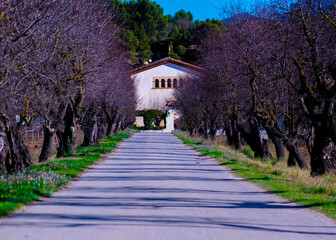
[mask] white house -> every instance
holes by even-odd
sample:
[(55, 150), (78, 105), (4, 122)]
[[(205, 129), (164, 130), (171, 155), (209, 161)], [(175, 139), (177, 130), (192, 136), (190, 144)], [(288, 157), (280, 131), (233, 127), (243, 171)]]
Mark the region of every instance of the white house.
[(132, 77), (134, 81), (137, 92), (137, 110), (154, 109), (164, 110), (168, 102), (174, 101), (173, 93), (175, 88), (177, 88), (180, 84), (180, 80), (185, 76), (194, 72), (200, 72), (202, 69), (199, 67), (185, 62), (170, 58), (166, 58), (143, 66), (133, 70), (132, 73)]
[[(155, 109), (168, 111), (167, 124), (167, 128), (169, 131), (174, 129), (174, 122), (178, 117), (174, 107), (176, 102), (173, 94), (175, 89), (180, 86), (182, 78), (190, 74), (202, 71), (202, 68), (185, 62), (170, 58), (167, 58), (148, 64), (133, 70), (131, 74), (135, 84), (137, 96), (137, 110)], [(137, 117), (137, 126), (143, 126), (142, 120), (143, 121), (142, 117)]]

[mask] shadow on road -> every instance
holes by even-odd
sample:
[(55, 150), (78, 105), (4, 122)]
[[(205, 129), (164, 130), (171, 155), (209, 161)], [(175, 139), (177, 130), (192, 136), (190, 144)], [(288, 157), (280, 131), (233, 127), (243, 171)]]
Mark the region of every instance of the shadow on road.
[[(195, 152), (183, 147), (177, 139), (169, 135), (160, 135), (152, 134), (150, 138), (144, 138), (141, 134), (128, 140), (112, 155), (102, 163), (89, 170), (65, 191), (40, 202), (36, 202), (33, 207), (39, 210), (20, 213), (12, 218), (19, 217), (20, 221), (8, 221), (5, 226), (33, 228), (69, 228), (104, 226), (124, 226), (193, 228), (197, 229), (214, 228), (237, 230), (262, 231), (278, 233), (290, 233), (310, 235), (336, 236), (335, 227), (322, 223), (317, 225), (306, 222), (291, 222), (283, 221), (277, 216), (296, 216), (298, 211), (304, 207), (296, 205), (286, 201), (276, 201), (268, 193), (246, 184), (244, 180), (230, 176), (230, 172), (211, 161), (200, 159)], [(250, 215), (244, 213), (248, 211), (253, 211)]]

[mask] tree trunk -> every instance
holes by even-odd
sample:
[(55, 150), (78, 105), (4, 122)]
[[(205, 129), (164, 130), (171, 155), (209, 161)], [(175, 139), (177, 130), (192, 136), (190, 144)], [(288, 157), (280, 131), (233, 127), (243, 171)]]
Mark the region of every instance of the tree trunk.
[(208, 133), (208, 123), (206, 118), (204, 118), (204, 123), (203, 130), (204, 138), (207, 140), (209, 138)]
[(106, 136), (111, 136), (113, 133), (115, 125), (115, 121), (117, 117), (118, 114), (115, 112), (114, 112), (111, 117), (107, 112), (106, 110), (105, 113), (105, 114), (107, 118), (106, 120), (108, 125), (107, 128), (106, 132)]
[(125, 119), (123, 116), (120, 122), (120, 130), (123, 131), (124, 131), (125, 127)]
[(210, 131), (209, 133), (211, 140), (215, 140), (216, 136), (216, 130), (217, 132), (216, 124), (215, 120), (210, 120)]
[(32, 165), (31, 157), (29, 152), (23, 141), (18, 129), (12, 125), (8, 117), (3, 114), (0, 114), (0, 173), (2, 173), (5, 166), (8, 173), (12, 173), (21, 170), (25, 167), (28, 167)]
[(243, 123), (238, 124), (237, 122), (237, 127), (240, 132), (242, 137), (244, 140), (251, 148), (254, 152), (254, 157), (267, 158), (272, 158), (272, 156), (269, 152), (268, 147), (268, 143), (267, 139), (263, 139), (261, 135), (261, 133), (258, 121), (254, 119), (247, 119), (249, 120), (243, 122)]
[(225, 133), (227, 140), (229, 146), (233, 146), (235, 145), (234, 143), (234, 139), (232, 127), (232, 124), (228, 123), (224, 126)]
[(86, 147), (91, 145), (90, 142), (90, 138), (89, 134), (85, 134), (84, 132), (84, 137), (83, 142), (81, 146), (82, 146)]
[(233, 141), (235, 149), (238, 150), (241, 148), (241, 143), (240, 132), (238, 131), (237, 124), (237, 120), (232, 120), (231, 123), (232, 129)]
[(101, 121), (98, 121), (97, 126), (97, 140), (104, 138), (106, 135), (106, 133), (103, 120), (99, 120)]
[(188, 127), (189, 131), (190, 138), (191, 137), (194, 135), (194, 129), (196, 128), (192, 127)]
[(267, 133), (268, 135), (275, 147), (276, 153), (277, 158), (279, 159), (283, 159), (285, 158), (285, 154), (284, 147), (282, 139), (281, 139), (270, 132), (268, 130)]
[(1, 127), (0, 129), (0, 174), (1, 176), (4, 172), (6, 157), (9, 150), (9, 145), (6, 139), (6, 135), (5, 131), (1, 130)]
[(109, 121), (107, 122), (108, 126), (107, 124), (106, 136), (111, 136), (113, 132), (113, 122)]
[(129, 125), (129, 123), (127, 123), (126, 119), (125, 121), (125, 117), (122, 118), (121, 126), (121, 130), (124, 131), (125, 131), (125, 130)]
[(311, 161), (311, 176), (321, 175), (327, 173), (331, 174), (336, 172), (336, 149), (335, 144), (332, 139), (328, 137), (328, 130), (324, 128), (316, 128), (315, 133), (312, 150)]
[(288, 150), (289, 154), (288, 161), (287, 165), (290, 166), (295, 166), (296, 164), (297, 163), (301, 169), (305, 169), (308, 168), (307, 164), (303, 158), (303, 157), (297, 146), (296, 141), (291, 141), (287, 143), (286, 144), (286, 149)]
[(88, 129), (84, 135), (84, 140), (82, 144), (82, 146), (89, 146), (96, 142), (97, 142), (97, 134), (98, 130), (97, 123), (94, 123), (92, 127), (93, 128)]
[(295, 160), (298, 164), (301, 169), (306, 169), (308, 168), (307, 164), (303, 158), (301, 154), (301, 153), (296, 145), (297, 144), (290, 144), (286, 146), (287, 149), (292, 158), (296, 159)]
[(97, 122), (97, 118), (95, 115), (94, 117), (86, 122), (85, 126), (82, 126), (82, 129), (84, 133), (84, 140), (82, 144), (82, 146), (89, 146), (96, 142), (97, 141), (98, 127)]
[(228, 145), (231, 146), (232, 146), (237, 150), (241, 148), (242, 143), (240, 133), (238, 129), (237, 122), (237, 115), (235, 114), (231, 114), (230, 118), (230, 122), (227, 122), (224, 127), (225, 131), (225, 135), (227, 136)]
[(60, 130), (56, 132), (59, 140), (59, 145), (57, 149), (57, 157), (61, 157), (73, 151), (74, 133), (73, 128), (74, 130), (75, 121), (77, 120), (75, 120), (73, 112), (69, 106), (68, 107), (68, 108), (65, 115), (64, 122), (65, 126), (63, 131)]
[(39, 162), (44, 162), (48, 160), (52, 155), (54, 141), (55, 135), (55, 130), (47, 126), (45, 126), (44, 129), (44, 139), (42, 148), (39, 159)]
[(115, 135), (119, 133), (120, 129), (121, 120), (118, 120), (116, 124), (114, 129), (114, 133)]
[(57, 150), (57, 157), (61, 157), (72, 152), (72, 148), (73, 136), (72, 131), (69, 132), (66, 128), (63, 133), (61, 130), (57, 131), (57, 136), (59, 140), (59, 144)]

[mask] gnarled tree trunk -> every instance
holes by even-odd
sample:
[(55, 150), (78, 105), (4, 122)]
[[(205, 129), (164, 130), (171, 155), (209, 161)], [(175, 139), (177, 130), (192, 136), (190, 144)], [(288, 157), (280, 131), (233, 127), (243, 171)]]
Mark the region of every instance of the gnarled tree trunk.
[(9, 150), (9, 145), (7, 141), (5, 132), (1, 130), (0, 133), (0, 174), (1, 176), (4, 172), (6, 157)]
[(189, 134), (191, 138), (194, 134), (195, 127), (188, 127), (189, 131)]
[(268, 135), (275, 147), (276, 153), (277, 158), (280, 159), (284, 159), (285, 157), (284, 145), (282, 139), (276, 136), (266, 129)]
[(32, 165), (31, 157), (29, 152), (23, 141), (18, 129), (12, 125), (9, 119), (6, 115), (0, 113), (0, 172), (2, 174), (4, 165), (8, 173), (12, 173), (21, 170), (25, 167), (28, 167)]
[(214, 119), (211, 119), (210, 122), (209, 133), (211, 140), (215, 140), (216, 136), (217, 129), (216, 122)]
[(209, 138), (208, 131), (208, 121), (206, 117), (204, 117), (204, 121), (203, 119), (204, 123), (203, 130), (204, 138), (207, 140)]
[(97, 142), (98, 127), (97, 118), (95, 115), (92, 119), (88, 119), (85, 124), (85, 125), (82, 126), (82, 129), (84, 133), (84, 140), (82, 144), (82, 146), (89, 146), (96, 142)]
[(234, 138), (233, 134), (232, 125), (230, 123), (226, 123), (228, 124), (225, 124), (224, 129), (227, 140), (228, 145), (230, 146), (234, 146)]
[(102, 119), (98, 121), (97, 124), (97, 140), (104, 138), (106, 135), (106, 133), (104, 125), (104, 121)]
[(63, 154), (71, 153), (74, 149), (73, 142), (74, 144), (75, 132), (77, 136), (77, 126), (78, 124), (73, 112), (70, 106), (69, 105), (65, 115), (64, 122), (64, 129), (63, 131), (59, 130), (57, 131), (57, 135), (59, 140), (59, 144), (57, 150), (57, 157), (61, 157), (65, 155)]
[(235, 115), (233, 113), (231, 116), (230, 122), (227, 122), (224, 127), (225, 132), (227, 139), (229, 145), (235, 147), (236, 150), (240, 149), (242, 144), (241, 140), (240, 133), (237, 127), (237, 119)]
[(39, 159), (39, 162), (44, 162), (48, 160), (52, 155), (52, 154), (54, 147), (54, 140), (56, 135), (55, 133), (55, 129), (52, 128), (48, 126), (44, 126), (44, 139), (42, 148)]
[(329, 132), (327, 128), (321, 127), (319, 128), (315, 127), (315, 134), (312, 148), (311, 161), (311, 174), (314, 176), (323, 174), (327, 173), (331, 174), (332, 173), (336, 173), (336, 151), (335, 142), (328, 136)]
[(232, 131), (232, 136), (235, 149), (237, 149), (237, 150), (241, 148), (242, 143), (241, 142), (240, 133), (237, 127), (237, 120), (233, 120), (231, 121)]
[(106, 136), (111, 136), (113, 132), (113, 122), (108, 121), (107, 124)]
[(106, 136), (111, 136), (113, 134), (115, 122), (118, 114), (117, 111), (113, 111), (112, 113), (106, 110), (108, 109), (104, 108), (103, 109), (104, 113), (105, 113), (107, 125), (106, 134)]
[(251, 148), (254, 152), (254, 156), (256, 157), (265, 158), (272, 158), (272, 156), (269, 152), (268, 147), (268, 143), (267, 139), (262, 139), (259, 123), (256, 119), (250, 118), (243, 122), (237, 123), (237, 127), (240, 132), (242, 137), (244, 140)]
[(116, 123), (115, 125), (114, 132), (115, 135), (118, 134), (121, 128), (121, 119), (119, 118)]
[(303, 158), (303, 157), (297, 146), (296, 141), (292, 140), (292, 141), (286, 143), (286, 147), (289, 153), (288, 162), (288, 166), (295, 166), (296, 164), (297, 163), (301, 169), (306, 168), (308, 168), (307, 164)]

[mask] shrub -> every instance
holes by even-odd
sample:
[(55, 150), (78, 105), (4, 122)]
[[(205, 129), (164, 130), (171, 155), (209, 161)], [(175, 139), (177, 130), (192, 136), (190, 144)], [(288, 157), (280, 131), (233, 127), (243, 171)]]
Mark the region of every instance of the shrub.
[[(143, 116), (144, 118), (144, 129), (147, 130), (157, 130), (157, 128), (162, 129), (159, 125), (162, 120), (164, 120), (166, 126), (166, 113), (163, 112), (159, 110), (153, 109), (149, 109), (151, 110), (146, 110), (140, 111), (136, 114), (139, 116)], [(155, 124), (155, 126), (153, 126), (153, 125), (153, 120)]]

